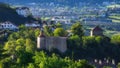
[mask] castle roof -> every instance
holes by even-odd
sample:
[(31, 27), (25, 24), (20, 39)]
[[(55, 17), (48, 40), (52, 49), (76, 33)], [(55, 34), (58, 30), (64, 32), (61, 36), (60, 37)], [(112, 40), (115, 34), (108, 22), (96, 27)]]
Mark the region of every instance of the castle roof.
[(103, 31), (103, 29), (98, 26), (96, 26), (96, 27), (91, 30), (93, 31)]

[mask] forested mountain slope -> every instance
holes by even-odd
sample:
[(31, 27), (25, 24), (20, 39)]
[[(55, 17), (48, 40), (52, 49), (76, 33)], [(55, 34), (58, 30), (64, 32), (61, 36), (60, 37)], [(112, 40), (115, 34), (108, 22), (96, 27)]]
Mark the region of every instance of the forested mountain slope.
[(6, 4), (0, 3), (0, 22), (9, 21), (13, 22), (15, 24), (20, 25), (18, 24), (23, 24), (27, 21), (32, 19), (29, 18), (26, 18), (17, 14), (18, 13), (14, 10), (16, 9), (11, 8), (10, 6)]
[(91, 3), (91, 4), (95, 3), (99, 3), (97, 4), (108, 1), (109, 2), (119, 2), (119, 0), (0, 0), (0, 2), (14, 3), (21, 3), (21, 4), (34, 2), (37, 3), (48, 3), (53, 2), (59, 4), (67, 4), (72, 5), (76, 4), (80, 2)]

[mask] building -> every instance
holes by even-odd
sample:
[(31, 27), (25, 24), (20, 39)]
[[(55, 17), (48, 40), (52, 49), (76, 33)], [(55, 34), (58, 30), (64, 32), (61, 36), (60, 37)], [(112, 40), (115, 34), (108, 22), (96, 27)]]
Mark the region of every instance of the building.
[(0, 29), (4, 29), (15, 30), (19, 28), (16, 26), (16, 25), (9, 21), (4, 22), (0, 23)]
[(26, 28), (27, 27), (31, 27), (35, 28), (40, 27), (40, 24), (37, 22), (29, 22), (25, 23)]
[(22, 16), (26, 17), (30, 15), (31, 13), (28, 7), (17, 7), (16, 10), (17, 13)]
[(37, 48), (40, 49), (45, 49), (51, 51), (53, 49), (57, 49), (61, 52), (64, 53), (67, 49), (67, 41), (66, 43), (67, 38), (65, 37), (47, 37), (43, 34), (43, 30), (39, 36), (38, 35), (37, 42)]
[(117, 68), (117, 65), (115, 60), (113, 59), (108, 59), (104, 58), (104, 60), (96, 59), (93, 61), (88, 62), (90, 63), (96, 67), (97, 68), (104, 68), (104, 66), (110, 66), (112, 68)]
[(98, 26), (97, 26), (91, 30), (90, 35), (93, 36), (103, 36), (103, 29)]
[(54, 18), (50, 19), (56, 23), (67, 24), (71, 24), (71, 19), (65, 17), (61, 17), (57, 16), (59, 17), (52, 17)]

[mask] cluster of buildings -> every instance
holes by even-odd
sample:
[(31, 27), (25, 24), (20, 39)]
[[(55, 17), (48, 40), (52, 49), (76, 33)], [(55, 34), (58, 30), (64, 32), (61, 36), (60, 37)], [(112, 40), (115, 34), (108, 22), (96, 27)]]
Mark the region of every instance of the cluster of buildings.
[[(58, 16), (62, 15), (63, 16), (71, 15), (75, 15), (79, 13), (80, 12), (75, 12), (77, 11), (70, 9), (72, 8), (64, 7), (50, 7), (48, 6), (44, 8), (42, 6), (42, 8), (38, 6), (34, 7), (30, 7), (30, 10), (33, 15), (34, 16), (45, 17)], [(48, 7), (49, 7), (49, 8), (48, 9)]]
[(104, 68), (104, 66), (110, 66), (110, 68), (117, 68), (116, 63), (114, 59), (107, 59), (105, 58), (104, 60), (94, 59), (94, 61), (90, 61), (91, 64), (95, 66), (97, 67), (95, 68)]
[[(67, 24), (71, 24), (75, 22), (72, 22), (72, 19), (75, 19), (75, 17), (71, 18), (73, 17), (63, 16), (57, 16), (53, 17), (50, 19), (56, 23)], [(77, 19), (77, 18), (76, 17), (76, 19)]]
[[(15, 24), (9, 21), (4, 21), (6, 22), (1, 22), (0, 25), (0, 29), (3, 29), (14, 30), (12, 31), (17, 30), (19, 29), (18, 25)], [(40, 24), (36, 21), (32, 21), (34, 22), (26, 22), (24, 25), (27, 27), (31, 27), (35, 28), (40, 27)]]
[(27, 7), (16, 7), (15, 9), (18, 14), (25, 17), (29, 16), (31, 13), (29, 8)]
[(7, 21), (0, 23), (0, 29), (5, 29), (14, 30), (18, 29), (18, 26), (17, 26), (11, 22), (10, 21)]

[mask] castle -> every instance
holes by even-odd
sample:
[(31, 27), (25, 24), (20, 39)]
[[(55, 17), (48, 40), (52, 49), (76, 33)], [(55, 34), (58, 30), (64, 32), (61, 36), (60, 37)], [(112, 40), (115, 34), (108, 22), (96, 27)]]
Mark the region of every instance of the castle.
[[(67, 44), (66, 40), (67, 42), (67, 37), (49, 37), (45, 36), (43, 31), (42, 30), (40, 34), (37, 38), (37, 49), (45, 49), (51, 51), (53, 49), (57, 49), (61, 52), (64, 53), (67, 49)], [(98, 26), (97, 26), (91, 30), (91, 36), (105, 36), (103, 34), (103, 30)]]
[(37, 38), (37, 49), (45, 49), (51, 51), (53, 49), (57, 49), (61, 52), (64, 53), (67, 49), (67, 41), (66, 43), (67, 38), (65, 37), (46, 37), (43, 32), (42, 30), (40, 34)]

